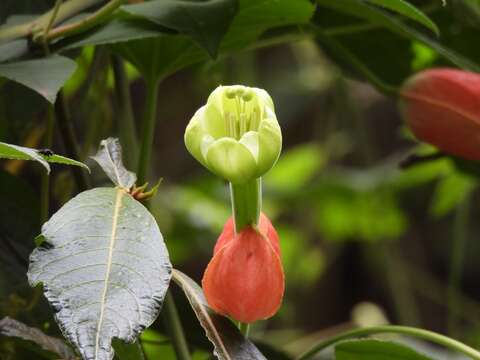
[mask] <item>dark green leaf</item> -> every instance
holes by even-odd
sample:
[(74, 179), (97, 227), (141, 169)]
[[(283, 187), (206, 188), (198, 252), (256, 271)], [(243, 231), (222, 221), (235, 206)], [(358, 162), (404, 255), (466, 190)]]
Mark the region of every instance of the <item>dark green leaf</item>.
[(163, 34), (156, 37), (134, 41), (121, 43), (113, 45), (112, 49), (134, 65), (137, 69), (145, 78), (153, 81), (167, 76), (182, 68), (208, 58), (208, 55), (188, 37), (183, 35), (167, 35)]
[(201, 325), (205, 330), (208, 338), (213, 344), (215, 348), (214, 354), (221, 360), (247, 360), (266, 359), (255, 346), (254, 344), (244, 337), (230, 320), (217, 314), (208, 307), (207, 303), (202, 290), (193, 280), (183, 273), (174, 269), (173, 272), (173, 280), (181, 287), (189, 301)]
[(120, 188), (98, 188), (81, 193), (64, 205), (41, 229), (45, 240), (31, 253), (28, 277), (31, 285), (43, 284), (45, 295), (55, 312), (55, 318), (69, 341), (76, 346), (84, 360), (105, 360), (113, 358), (112, 339), (116, 338), (129, 343), (134, 342), (141, 331), (150, 325), (157, 317), (171, 278), (171, 266), (163, 239), (155, 220), (145, 207)]
[(50, 172), (50, 167), (48, 162), (54, 163), (58, 163), (68, 165), (79, 166), (89, 170), (88, 166), (78, 161), (62, 156), (54, 154), (48, 155), (43, 154), (38, 150), (20, 146), (6, 143), (0, 142), (0, 158), (14, 159), (19, 160), (32, 160), (36, 161), (40, 163), (46, 168), (48, 173)]
[(419, 353), (404, 345), (392, 342), (367, 339), (369, 340), (355, 340), (342, 342), (335, 347), (335, 355), (337, 360), (432, 360), (431, 358)]
[(370, 23), (377, 26), (383, 27), (401, 36), (421, 42), (435, 50), (442, 56), (461, 68), (476, 71), (480, 71), (480, 65), (464, 57), (453, 50), (444, 46), (444, 45), (409, 26), (395, 17), (390, 15), (384, 11), (359, 0), (339, 0), (335, 1), (323, 0), (316, 0), (320, 5), (334, 10), (347, 15), (366, 20)]
[(76, 63), (68, 58), (55, 55), (47, 58), (29, 60), (6, 64), (0, 64), (0, 77), (4, 77), (22, 84), (30, 88), (40, 94), (50, 102), (54, 104), (57, 93), (63, 85), (73, 73), (76, 67)]
[(437, 35), (441, 34), (436, 24), (426, 15), (420, 10), (408, 2), (403, 0), (365, 0), (368, 2), (385, 8), (400, 14), (413, 20), (425, 26), (431, 30)]
[(114, 138), (108, 138), (100, 142), (100, 149), (95, 156), (91, 157), (102, 167), (103, 170), (114, 184), (128, 190), (136, 183), (136, 174), (127, 170), (124, 166), (122, 160), (122, 150), (118, 139)]
[(150, 21), (136, 21), (131, 19), (117, 18), (80, 35), (60, 41), (56, 44), (55, 49), (60, 50), (82, 47), (88, 45), (97, 45), (110, 44), (154, 37), (161, 35), (158, 26), (154, 26)]
[(191, 37), (201, 46), (205, 48), (213, 58), (217, 55), (219, 45), (224, 35), (229, 28), (238, 6), (237, 0), (210, 0), (199, 2), (178, 0), (157, 0), (138, 4), (122, 6), (123, 10), (133, 15), (145, 17), (160, 25), (177, 31)]
[(51, 337), (45, 334), (41, 330), (30, 327), (20, 322), (8, 317), (6, 317), (0, 320), (0, 334), (4, 336), (15, 337), (30, 341), (35, 343), (45, 350), (56, 354), (62, 358), (68, 360), (76, 358), (75, 354), (66, 344), (63, 340)]

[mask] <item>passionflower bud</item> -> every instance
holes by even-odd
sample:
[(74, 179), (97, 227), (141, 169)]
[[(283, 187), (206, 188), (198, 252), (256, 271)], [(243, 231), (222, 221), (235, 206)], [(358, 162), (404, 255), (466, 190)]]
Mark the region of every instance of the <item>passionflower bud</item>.
[(274, 165), (278, 158), (281, 150), (282, 140), (281, 131), (274, 110), (273, 101), (266, 91), (262, 89), (236, 85), (234, 86), (220, 86), (215, 89), (208, 98), (207, 103), (196, 112), (190, 121), (185, 132), (185, 143), (188, 150), (198, 161), (215, 174), (222, 177), (235, 184), (243, 183), (262, 176)]
[(445, 152), (472, 160), (480, 160), (480, 74), (454, 69), (440, 68), (420, 72), (408, 80), (400, 91), (402, 108), (407, 124), (418, 139), (431, 144)]
[(219, 313), (244, 323), (250, 323), (273, 316), (278, 310), (282, 301), (284, 290), (284, 275), (280, 257), (279, 239), (277, 233), (269, 220), (265, 215), (261, 213), (258, 229), (248, 226), (239, 233), (235, 235), (233, 219), (228, 219), (214, 249), (214, 255), (205, 272), (202, 282), (203, 289), (209, 305), (212, 309)]

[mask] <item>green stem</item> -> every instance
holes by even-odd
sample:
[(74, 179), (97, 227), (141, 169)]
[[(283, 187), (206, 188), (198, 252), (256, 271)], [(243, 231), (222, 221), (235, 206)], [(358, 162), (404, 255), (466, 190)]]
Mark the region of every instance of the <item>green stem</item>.
[(128, 151), (125, 160), (128, 167), (134, 168), (138, 159), (138, 151), (137, 136), (130, 93), (129, 83), (125, 69), (123, 60), (118, 56), (114, 55), (112, 58), (112, 65), (115, 82), (116, 108), (118, 109), (117, 114), (119, 121), (119, 128), (120, 140), (122, 144)]
[[(49, 214), (50, 183), (49, 175), (45, 172), (43, 172), (41, 180), (40, 207), (41, 205), (40, 214), (40, 220), (42, 224), (48, 220)], [(45, 137), (44, 146), (48, 149), (52, 147), (55, 124), (55, 119), (54, 112), (52, 106), (49, 106), (47, 112), (47, 120)]]
[(248, 338), (250, 330), (250, 324), (246, 323), (241, 323), (240, 321), (239, 325), (239, 329), (242, 334), (243, 334), (245, 338)]
[(459, 285), (461, 277), (465, 245), (467, 238), (467, 233), (469, 214), (469, 200), (467, 198), (458, 205), (455, 218), (452, 243), (452, 251), (450, 263), (447, 296), (447, 305), (448, 311), (447, 324), (448, 334), (451, 336), (457, 336), (457, 331), (456, 314), (458, 313), (460, 300), (458, 294)]
[(261, 185), (261, 178), (251, 180), (244, 184), (234, 184), (230, 183), (230, 187), (232, 210), (235, 226), (235, 232), (240, 232), (246, 225), (258, 225), (262, 202)]
[(177, 359), (182, 360), (190, 360), (191, 358), (187, 343), (184, 334), (180, 319), (172, 295), (168, 292), (165, 299), (163, 315), (162, 319), (167, 330), (171, 337), (171, 342), (176, 353)]
[[(58, 14), (60, 7), (61, 3), (62, 5), (63, 0), (56, 0), (55, 3), (54, 7), (52, 11), (52, 14), (48, 22), (45, 26), (44, 31), (45, 34), (48, 34)], [(48, 40), (47, 42), (46, 37), (44, 37), (43, 45), (44, 49), (45, 55), (49, 55), (50, 54), (50, 50), (48, 44)]]
[(60, 37), (63, 37), (83, 32), (103, 22), (107, 18), (119, 7), (126, 1), (124, 0), (111, 0), (107, 4), (91, 15), (77, 22), (71, 24), (67, 24), (56, 28), (47, 34), (44, 33), (41, 37), (46, 39), (47, 42), (49, 42)]
[(456, 351), (476, 360), (480, 360), (480, 352), (460, 342), (443, 335), (433, 332), (427, 330), (403, 326), (388, 325), (386, 326), (380, 326), (357, 329), (334, 336), (319, 343), (314, 346), (296, 359), (299, 360), (311, 359), (319, 352), (340, 341), (352, 338), (382, 333), (393, 333), (405, 335), (429, 341), (445, 347), (453, 351)]
[[(30, 22), (5, 28), (0, 31), (0, 43), (13, 40), (30, 35), (35, 31), (43, 30), (51, 19), (55, 9), (53, 9)], [(57, 16), (55, 18), (52, 24), (53, 25), (57, 24), (79, 13), (95, 4), (104, 1), (102, 0), (71, 0), (65, 2), (59, 7)]]
[(144, 184), (147, 180), (153, 144), (156, 121), (158, 90), (158, 81), (149, 80), (147, 83), (147, 88), (146, 101), (144, 113), (141, 145), (137, 176), (138, 176), (138, 184)]
[[(158, 87), (158, 81), (150, 81), (147, 82), (147, 96), (144, 115), (143, 132), (141, 142), (141, 147), (140, 156), (138, 162), (138, 172), (137, 170), (138, 183), (141, 184), (145, 182), (148, 176), (151, 155), (152, 151), (156, 119)], [(167, 293), (164, 303), (164, 309), (162, 313), (162, 319), (169, 334), (178, 360), (190, 360), (191, 358), (181, 323), (178, 314), (174, 300), (170, 293)]]

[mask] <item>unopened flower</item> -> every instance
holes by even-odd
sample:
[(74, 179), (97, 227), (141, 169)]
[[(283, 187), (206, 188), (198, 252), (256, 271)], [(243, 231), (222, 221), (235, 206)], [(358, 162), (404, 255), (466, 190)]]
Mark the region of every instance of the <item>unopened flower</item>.
[(211, 171), (233, 183), (244, 183), (250, 180), (260, 177), (270, 170), (277, 160), (281, 151), (282, 141), (281, 131), (274, 110), (273, 101), (266, 91), (262, 89), (236, 85), (217, 87), (208, 98), (207, 103), (198, 110), (190, 121), (185, 132), (185, 143), (188, 150), (198, 161)]
[(420, 72), (408, 80), (400, 91), (402, 109), (407, 124), (417, 138), (431, 144), (445, 152), (472, 160), (480, 160), (480, 74), (454, 69), (440, 68)]
[(214, 255), (205, 272), (202, 282), (203, 289), (207, 300), (210, 307), (219, 313), (244, 323), (250, 323), (273, 316), (278, 310), (282, 301), (284, 290), (284, 275), (281, 261), (278, 235), (268, 218), (261, 213), (258, 229), (248, 226), (235, 236), (233, 219), (228, 220), (218, 240), (214, 250)]

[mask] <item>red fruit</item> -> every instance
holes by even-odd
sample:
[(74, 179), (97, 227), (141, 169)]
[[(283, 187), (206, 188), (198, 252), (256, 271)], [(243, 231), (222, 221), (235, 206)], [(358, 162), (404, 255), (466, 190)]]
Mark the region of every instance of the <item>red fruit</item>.
[(278, 310), (282, 301), (284, 290), (284, 275), (280, 257), (279, 238), (269, 219), (261, 213), (258, 230), (248, 226), (235, 236), (233, 220), (229, 219), (216, 243), (214, 254), (205, 272), (202, 282), (203, 289), (209, 306), (217, 312), (244, 323), (250, 323), (273, 316)]
[(417, 138), (433, 145), (445, 152), (472, 160), (480, 160), (480, 74), (454, 69), (440, 68), (421, 72), (409, 79), (402, 88), (400, 93), (404, 115), (407, 123)]

